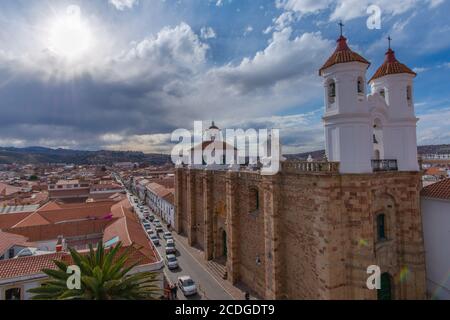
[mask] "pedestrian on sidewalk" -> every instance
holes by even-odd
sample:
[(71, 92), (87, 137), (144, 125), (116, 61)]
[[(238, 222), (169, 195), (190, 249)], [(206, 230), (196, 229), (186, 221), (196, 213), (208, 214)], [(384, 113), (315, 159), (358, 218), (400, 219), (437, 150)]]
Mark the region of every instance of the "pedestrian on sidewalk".
[(178, 288), (174, 283), (171, 287), (171, 292), (173, 300), (176, 300), (177, 298), (177, 294)]

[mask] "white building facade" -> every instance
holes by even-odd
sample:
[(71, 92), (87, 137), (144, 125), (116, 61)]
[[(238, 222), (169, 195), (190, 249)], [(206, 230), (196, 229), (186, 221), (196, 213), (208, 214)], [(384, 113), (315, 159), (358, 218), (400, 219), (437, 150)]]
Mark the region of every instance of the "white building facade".
[(450, 178), (425, 187), (422, 191), (421, 200), (421, 206), (423, 222), (424, 238), (426, 254), (427, 289), (430, 299), (446, 300), (450, 300), (450, 246), (448, 245), (450, 242)]

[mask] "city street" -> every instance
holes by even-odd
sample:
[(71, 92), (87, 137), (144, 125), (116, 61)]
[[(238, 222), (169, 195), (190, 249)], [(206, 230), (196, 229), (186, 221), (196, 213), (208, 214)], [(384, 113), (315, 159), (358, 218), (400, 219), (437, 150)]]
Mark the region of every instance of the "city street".
[[(178, 299), (183, 300), (233, 300), (233, 298), (226, 290), (195, 257), (179, 242), (175, 241), (179, 268), (175, 270), (169, 270), (166, 265), (164, 272), (167, 279), (172, 283), (177, 283), (178, 277), (183, 276), (190, 276), (195, 282), (197, 286), (198, 295), (186, 298), (180, 290), (178, 290)], [(166, 242), (163, 238), (163, 233), (159, 233), (160, 245), (156, 247), (162, 258), (165, 259), (165, 246)], [(164, 231), (168, 231), (162, 220), (158, 215), (153, 215), (161, 221)], [(133, 205), (136, 207), (135, 203), (131, 200)], [(139, 212), (138, 207), (135, 212)], [(154, 230), (154, 226), (152, 223), (152, 227)], [(153, 214), (150, 209), (149, 208), (151, 214)]]

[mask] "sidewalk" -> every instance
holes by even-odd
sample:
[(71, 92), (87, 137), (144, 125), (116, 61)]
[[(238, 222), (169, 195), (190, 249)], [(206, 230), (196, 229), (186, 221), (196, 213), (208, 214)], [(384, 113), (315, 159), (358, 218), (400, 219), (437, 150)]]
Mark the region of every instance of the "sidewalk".
[[(234, 300), (245, 300), (245, 291), (235, 286), (230, 282), (218, 276), (209, 269), (208, 262), (204, 259), (204, 255), (203, 251), (197, 248), (189, 246), (187, 238), (180, 235), (173, 231), (172, 233), (175, 240), (177, 244), (181, 244), (185, 250), (189, 252), (205, 270), (207, 272), (219, 282), (228, 293), (228, 294), (232, 296)], [(258, 299), (252, 296), (250, 300), (256, 300)]]

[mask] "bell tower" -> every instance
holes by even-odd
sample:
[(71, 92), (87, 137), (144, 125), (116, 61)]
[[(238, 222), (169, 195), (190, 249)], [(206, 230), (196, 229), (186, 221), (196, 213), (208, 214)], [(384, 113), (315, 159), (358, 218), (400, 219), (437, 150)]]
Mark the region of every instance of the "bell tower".
[(324, 78), (325, 104), (325, 113), (323, 117), (325, 129), (326, 150), (327, 158), (331, 161), (340, 162), (340, 173), (372, 173), (371, 163), (372, 149), (372, 132), (370, 115), (367, 102), (366, 91), (366, 72), (370, 64), (365, 58), (351, 50), (347, 44), (347, 40), (342, 34), (342, 23), (340, 23), (341, 29), (341, 35), (337, 41), (336, 50), (319, 71), (319, 75)]
[(383, 124), (383, 137), (384, 159), (396, 159), (399, 171), (418, 171), (419, 167), (417, 157), (417, 140), (416, 129), (418, 120), (415, 114), (413, 96), (413, 80), (416, 75), (411, 69), (397, 60), (395, 53), (391, 48), (391, 38), (389, 37), (389, 47), (386, 53), (384, 62), (378, 69), (370, 80), (372, 95), (378, 95), (385, 101), (387, 118), (385, 124)]

